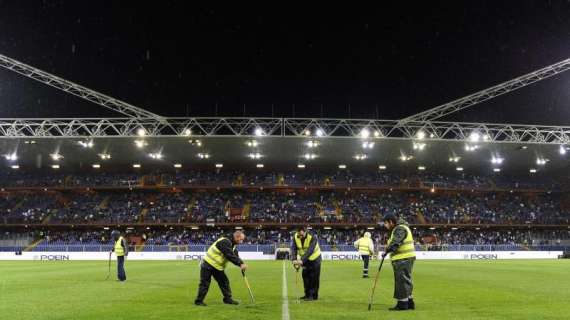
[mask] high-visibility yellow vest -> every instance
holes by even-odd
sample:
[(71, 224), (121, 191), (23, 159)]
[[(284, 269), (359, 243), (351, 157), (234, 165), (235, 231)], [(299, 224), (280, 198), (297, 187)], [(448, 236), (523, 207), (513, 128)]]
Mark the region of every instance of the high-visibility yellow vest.
[(121, 235), (118, 240), (115, 242), (114, 247), (114, 251), (117, 257), (118, 256), (124, 256), (125, 252), (125, 251), (122, 245), (122, 242), (124, 238)]
[[(295, 233), (294, 238), (295, 244), (297, 248), (297, 253), (299, 257), (303, 257), (305, 253), (308, 249), (312, 240), (312, 235), (311, 235), (307, 233), (303, 243), (297, 233)], [(321, 254), (320, 247), (318, 243), (317, 241), (313, 253), (308, 258), (309, 261), (313, 261), (317, 259)]]
[(391, 253), (390, 256), (392, 261), (408, 258), (416, 257), (414, 243), (412, 233), (409, 227), (405, 225), (398, 225), (393, 229), (389, 240), (388, 245), (392, 242), (394, 236), (394, 232), (397, 227), (401, 227), (406, 229), (407, 235), (404, 241), (396, 251)]
[(357, 246), (358, 244), (358, 252), (362, 255), (371, 255), (374, 253), (370, 251), (370, 244), (372, 243), (372, 239), (365, 237), (361, 237), (358, 241)]
[[(227, 264), (228, 260), (223, 254), (216, 246), (219, 241), (225, 240), (228, 238), (221, 237), (212, 244), (207, 251), (204, 260), (213, 267), (218, 270), (223, 271)], [(232, 248), (234, 251), (236, 246), (234, 245)]]

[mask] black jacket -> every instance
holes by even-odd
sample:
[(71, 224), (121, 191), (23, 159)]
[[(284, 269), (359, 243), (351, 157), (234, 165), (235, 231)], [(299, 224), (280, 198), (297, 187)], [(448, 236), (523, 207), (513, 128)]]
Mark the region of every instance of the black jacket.
[(226, 238), (222, 240), (217, 242), (216, 246), (225, 257), (232, 263), (237, 266), (239, 266), (244, 263), (243, 262), (239, 256), (239, 254), (237, 248), (233, 249), (234, 244), (232, 240), (229, 240), (232, 238)]

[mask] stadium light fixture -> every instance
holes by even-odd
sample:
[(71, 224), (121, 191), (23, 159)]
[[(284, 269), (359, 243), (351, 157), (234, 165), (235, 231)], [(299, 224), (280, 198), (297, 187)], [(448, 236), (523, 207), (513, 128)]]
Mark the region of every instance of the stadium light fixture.
[(60, 167), (60, 165), (56, 164), (55, 164), (51, 166), (53, 170), (54, 169), (59, 169)]
[(314, 160), (317, 156), (316, 154), (310, 153), (305, 153), (303, 157), (307, 160)]
[(308, 129), (307, 128), (304, 132), (305, 137), (306, 136), (310, 136), (311, 135), (311, 131)]
[(464, 170), (463, 167), (456, 167), (456, 171), (463, 171)]
[(13, 153), (4, 155), (5, 159), (9, 161), (14, 161), (18, 160), (18, 157), (16, 153), (15, 152)]
[(541, 158), (537, 158), (536, 163), (538, 165), (542, 166), (546, 165), (546, 164), (549, 160), (550, 159)]
[(264, 134), (264, 133), (263, 129), (258, 127), (259, 128), (256, 128), (254, 132), (256, 136), (263, 136)]
[(58, 161), (62, 159), (63, 157), (62, 155), (56, 152), (57, 153), (54, 153), (50, 154), (51, 159), (55, 161)]
[(88, 140), (90, 141), (78, 141), (78, 144), (84, 148), (91, 148), (95, 145), (94, 144), (93, 140)]
[(426, 167), (424, 166), (418, 166), (418, 170), (421, 171), (425, 171), (426, 169)]
[(318, 128), (316, 131), (316, 136), (319, 137), (323, 137), (324, 135), (324, 131), (322, 129)]
[(480, 134), (478, 132), (474, 131), (473, 133), (472, 131), (469, 137), (469, 140), (472, 142), (478, 142), (481, 138)]
[(388, 168), (384, 165), (379, 165), (379, 170), (385, 170)]
[(402, 155), (398, 158), (402, 161), (405, 162), (410, 160), (413, 159), (413, 156), (409, 156), (404, 154), (400, 154)]
[(36, 144), (36, 141), (34, 140), (28, 140), (24, 141), (24, 144)]
[(249, 140), (251, 141), (247, 141), (247, 146), (250, 147), (257, 147), (258, 145), (258, 141), (254, 140)]
[(420, 130), (421, 131), (418, 131), (416, 135), (417, 139), (421, 139), (420, 140), (424, 139), (426, 135), (424, 131)]
[(149, 144), (146, 141), (142, 140), (135, 140), (134, 142), (137, 148), (141, 149), (142, 148), (143, 148)]
[(501, 169), (499, 168), (494, 168), (493, 171), (496, 172), (501, 172)]
[(250, 153), (248, 156), (252, 159), (258, 159), (262, 158), (262, 155), (259, 153)]
[(337, 166), (339, 167), (337, 168), (341, 169), (345, 169), (348, 167), (344, 164), (341, 164)]
[(465, 146), (465, 150), (469, 152), (475, 151), (480, 147), (477, 145), (472, 145), (466, 144)]
[(264, 168), (264, 165), (262, 164), (257, 164), (256, 167), (259, 168)]
[(538, 171), (536, 169), (532, 168), (528, 171), (531, 173), (535, 173)]
[(20, 166), (18, 165), (13, 165), (9, 166), (12, 167), (10, 168), (16, 170), (20, 168)]
[(457, 156), (453, 156), (449, 158), (449, 162), (451, 162), (458, 163), (461, 158)]
[(156, 160), (160, 160), (164, 157), (162, 153), (158, 152), (154, 152), (156, 153), (149, 153), (149, 157)]
[(365, 128), (360, 131), (360, 137), (364, 139), (367, 139), (370, 135), (370, 131), (366, 128)]
[(187, 136), (191, 136), (192, 134), (192, 133), (191, 129), (188, 129), (184, 130), (184, 135)]
[(178, 163), (177, 163), (173, 165), (175, 169), (176, 168), (178, 169), (181, 168), (182, 168), (182, 164)]
[(146, 130), (143, 128), (139, 128), (137, 131), (137, 135), (141, 137), (145, 136), (146, 134)]
[(303, 169), (307, 166), (304, 164), (299, 164), (296, 166), (300, 169)]
[(216, 166), (214, 167), (219, 168), (223, 168), (223, 164), (219, 163), (218, 163), (214, 165)]
[(105, 160), (111, 159), (111, 155), (107, 153), (102, 153), (100, 154), (99, 155), (100, 159)]
[(99, 164), (94, 164), (93, 163), (92, 168), (97, 169), (101, 168), (101, 165)]
[(198, 158), (203, 159), (209, 159), (210, 157), (209, 153), (198, 153)]
[(357, 154), (353, 157), (357, 160), (363, 160), (367, 159), (367, 155), (365, 154)]
[(141, 165), (139, 164), (133, 164), (132, 167), (136, 169), (141, 168)]
[(500, 165), (504, 162), (504, 158), (500, 157), (493, 156), (491, 160), (492, 165), (493, 164)]
[(424, 150), (424, 149), (426, 145), (425, 143), (418, 143), (414, 142), (413, 145), (413, 150), (417, 150), (420, 151)]
[(377, 130), (375, 130), (374, 133), (374, 137), (377, 138), (381, 137), (381, 132)]
[(374, 146), (374, 142), (364, 141), (362, 144), (363, 149), (372, 149)]
[(567, 151), (565, 147), (566, 146), (560, 145), (559, 149), (559, 153), (562, 155), (565, 155)]
[(315, 148), (319, 146), (319, 142), (314, 140), (311, 140), (307, 141), (307, 147), (311, 148)]

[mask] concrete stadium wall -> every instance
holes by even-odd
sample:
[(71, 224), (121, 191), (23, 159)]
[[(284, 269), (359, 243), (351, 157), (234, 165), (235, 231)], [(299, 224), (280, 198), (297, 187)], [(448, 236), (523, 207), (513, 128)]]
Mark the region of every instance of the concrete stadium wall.
[[(557, 259), (559, 255), (563, 255), (563, 251), (425, 251), (421, 251), (417, 253), (417, 260), (495, 260), (518, 259)], [(107, 252), (24, 252), (20, 255), (17, 255), (13, 252), (0, 252), (0, 260), (13, 260), (54, 261), (83, 260), (106, 260), (110, 257)], [(131, 252), (127, 259), (130, 260), (201, 260), (205, 254), (204, 252)], [(341, 261), (360, 260), (360, 255), (356, 252), (322, 252), (323, 260)], [(245, 260), (275, 260), (275, 255), (266, 255), (261, 252), (241, 252), (240, 257)]]

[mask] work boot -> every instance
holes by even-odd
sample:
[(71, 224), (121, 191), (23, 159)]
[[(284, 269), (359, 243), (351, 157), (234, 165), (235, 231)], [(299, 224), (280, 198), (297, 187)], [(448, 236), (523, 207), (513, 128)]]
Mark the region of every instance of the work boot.
[(231, 299), (224, 299), (223, 302), (225, 304), (235, 305), (239, 305), (239, 302), (230, 298)]
[(196, 301), (193, 303), (197, 306), (205, 306), (203, 307), (207, 306), (203, 301)]
[(409, 305), (407, 301), (398, 301), (395, 307), (389, 308), (390, 311), (398, 311), (409, 310)]
[(362, 278), (369, 278), (369, 275), (363, 275)]
[(415, 304), (413, 298), (409, 298), (408, 303), (408, 308), (411, 310), (415, 310)]

